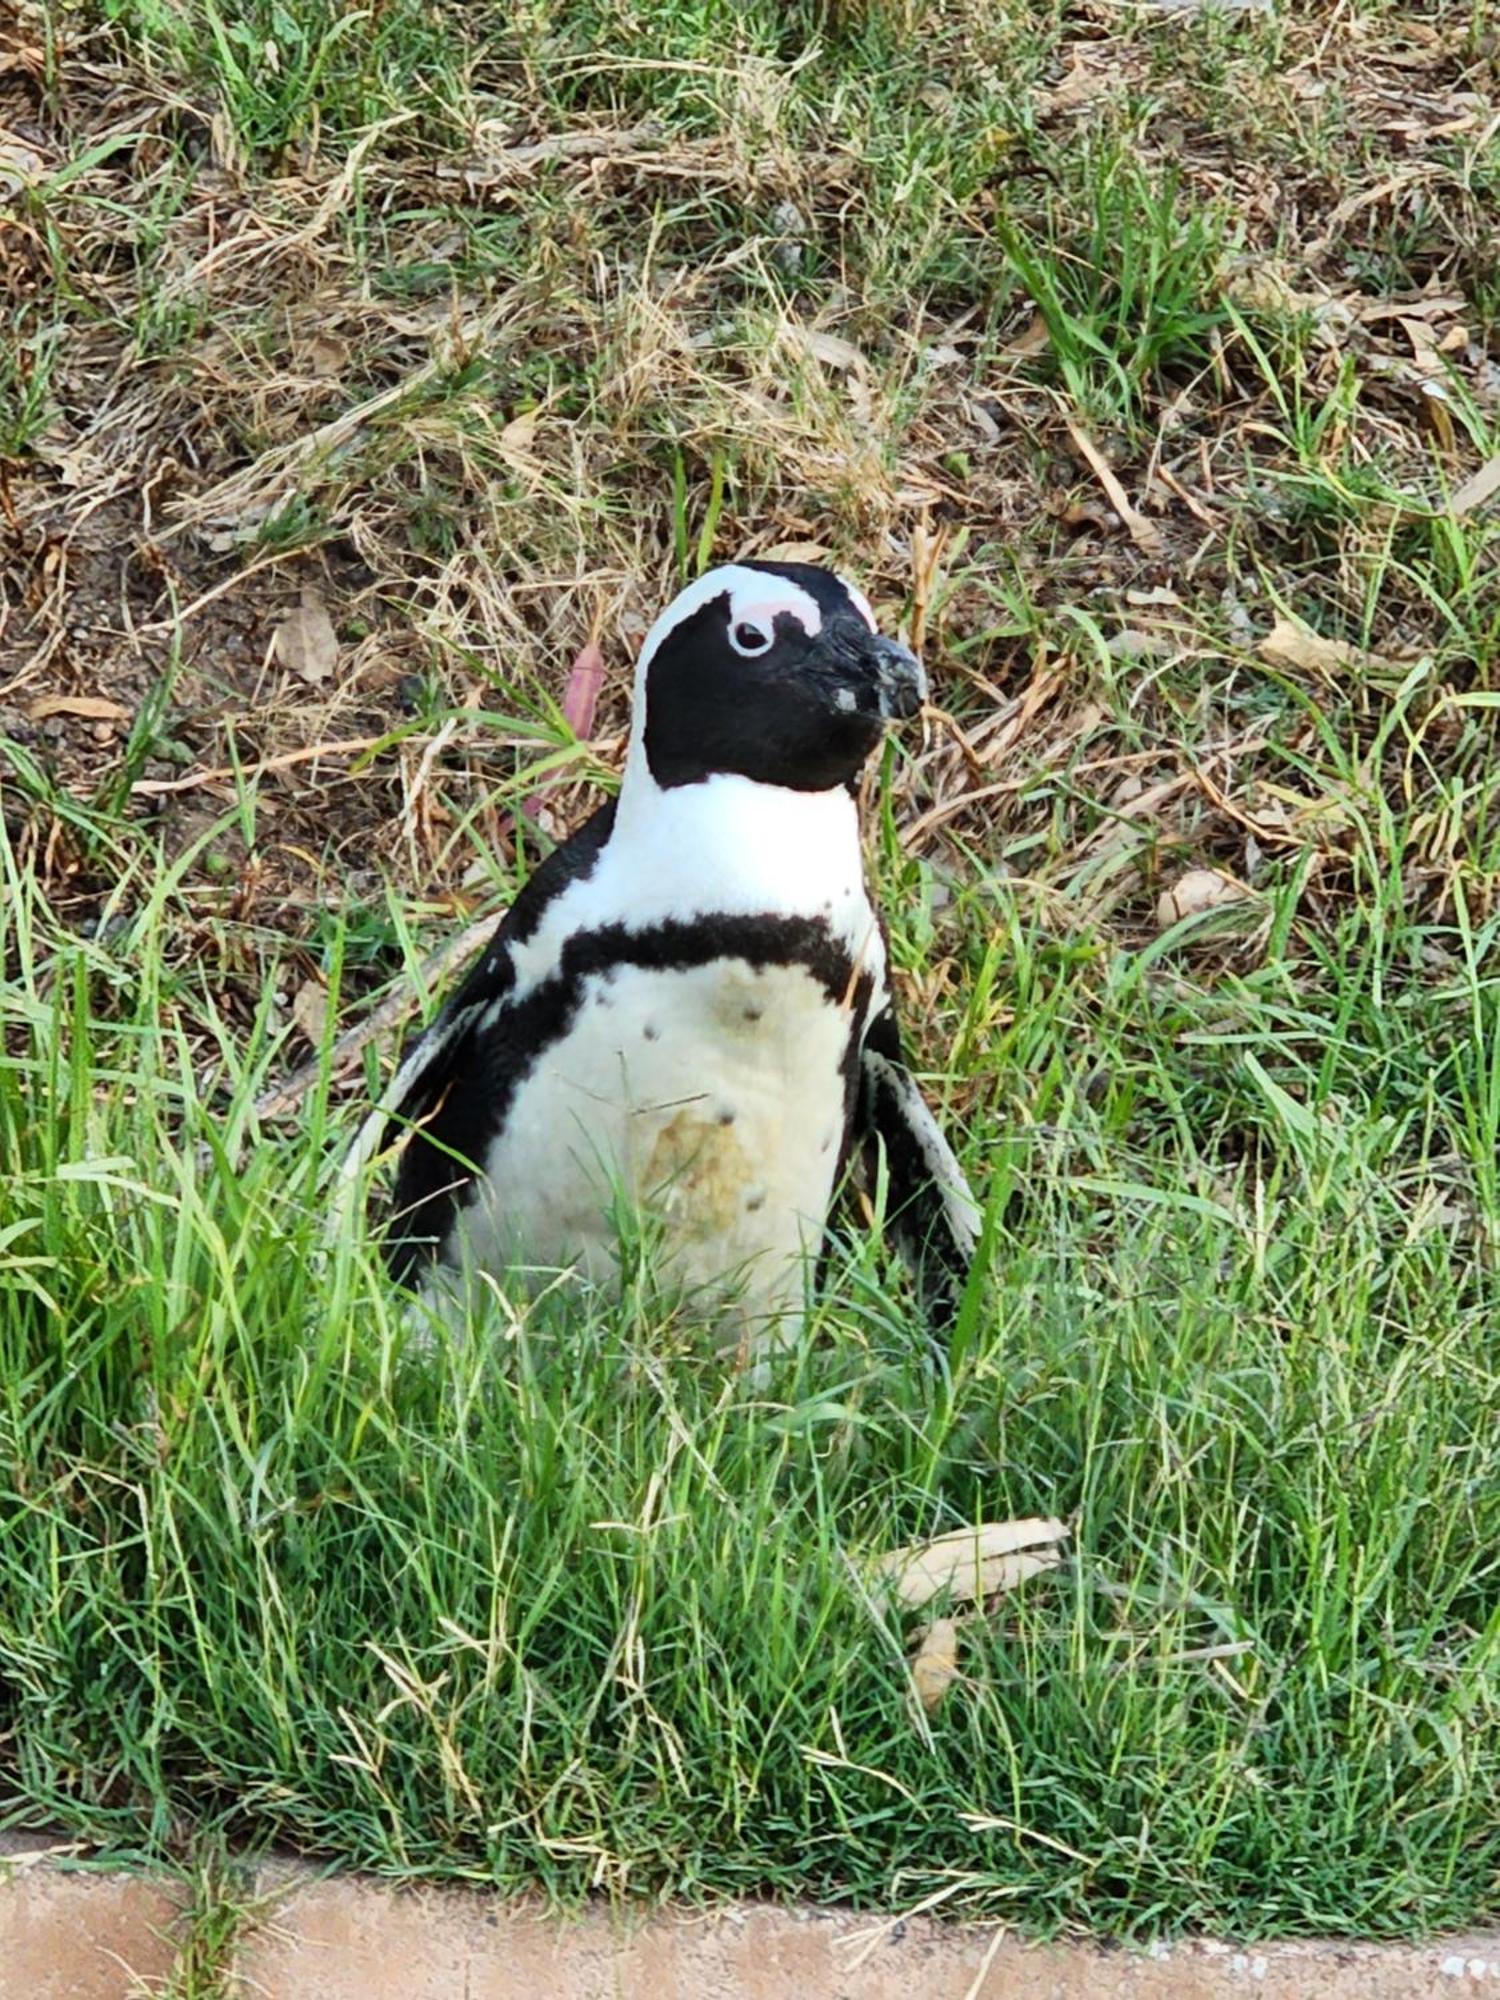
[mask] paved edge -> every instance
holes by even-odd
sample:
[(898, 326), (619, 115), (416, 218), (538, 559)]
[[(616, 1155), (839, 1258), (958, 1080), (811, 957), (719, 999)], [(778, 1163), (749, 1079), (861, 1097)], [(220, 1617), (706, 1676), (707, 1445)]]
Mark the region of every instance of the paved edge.
[[(293, 1861), (260, 1865), (246, 1885), (247, 1916), (222, 1968), (225, 1993), (260, 2000), (604, 2000), (994, 2000), (1457, 2000), (1500, 2000), (1500, 1931), (1404, 1946), (1302, 1941), (1241, 1948), (1208, 1940), (1138, 1951), (1079, 1942), (1035, 1946), (998, 1928), (755, 1904), (641, 1915), (595, 1906), (578, 1917), (549, 1916), (536, 1905), (474, 1890), (399, 1887), (356, 1875), (326, 1876)], [(0, 1841), (0, 2000), (138, 2000), (169, 1983), (182, 1931), (183, 1891), (169, 1879), (59, 1868), (68, 1848), (12, 1837)]]
[(675, 1910), (633, 1917), (597, 1906), (579, 1917), (560, 1918), (479, 1892), (398, 1889), (351, 1876), (316, 1881), (285, 1867), (262, 1870), (258, 1888), (270, 1899), (263, 1929), (242, 1939), (237, 1969), (251, 1992), (271, 2000), (550, 2000), (916, 2000), (1275, 2000), (1500, 2000), (1500, 1933), (1412, 1946), (1303, 1942), (1242, 1948), (1207, 1941), (1137, 1952), (1076, 1942), (1039, 1947), (992, 1925), (960, 1927), (930, 1919), (890, 1919), (803, 1907), (739, 1904), (704, 1913)]
[(167, 1879), (112, 1871), (66, 1871), (56, 1861), (78, 1851), (63, 1839), (5, 1836), (0, 1837), (0, 2000), (136, 2000), (161, 1991), (172, 1975), (182, 1938), (181, 1919), (186, 1900), (180, 1885)]

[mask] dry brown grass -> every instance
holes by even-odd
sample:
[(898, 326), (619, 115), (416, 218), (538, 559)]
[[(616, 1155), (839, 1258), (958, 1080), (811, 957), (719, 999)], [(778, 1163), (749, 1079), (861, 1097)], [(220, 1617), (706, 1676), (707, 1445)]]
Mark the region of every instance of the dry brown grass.
[[(1326, 9), (1246, 29), (1093, 6), (1015, 42), (957, 5), (925, 24), (913, 94), (931, 127), (903, 185), (859, 153), (910, 139), (869, 112), (806, 144), (808, 70), (859, 74), (833, 44), (778, 62), (743, 49), (679, 66), (702, 96), (557, 121), (559, 79), (586, 78), (597, 99), (637, 81), (632, 52), (513, 62), (499, 103), (467, 82), (445, 144), (416, 134), (420, 106), (398, 107), (340, 138), (257, 154), (201, 77), (83, 17), (22, 10), (0, 72), (12, 205), (0, 246), (24, 336), (13, 374), (47, 383), (6, 464), (0, 725), (80, 801), (126, 782), (116, 809), (179, 848), (228, 812), (234, 762), (260, 770), (254, 840), (233, 825), (205, 848), (205, 893), (293, 931), (325, 900), (371, 899), (381, 878), (449, 906), (491, 894), (475, 851), (504, 850), (536, 739), (491, 720), (555, 694), (576, 648), (598, 635), (610, 668), (595, 744), (555, 772), (546, 820), (566, 826), (619, 753), (631, 651), (688, 563), (794, 545), (853, 568), (931, 656), (938, 706), (894, 783), (904, 851), (950, 872), (1010, 855), (1054, 923), (1149, 938), (1163, 877), (1192, 860), (1246, 877), (1301, 865), (1303, 915), (1353, 887), (1363, 818), (1342, 796), (1414, 661), (1433, 659), (1378, 776), (1393, 811), (1416, 810), (1419, 766), (1451, 772), (1456, 790), (1415, 827), (1415, 869), (1441, 901), (1465, 866), (1480, 910), (1491, 895), (1475, 795), (1497, 616), (1488, 517), (1442, 509), (1496, 445), (1494, 55), (1479, 19)], [(36, 797), (9, 810), (66, 912), (96, 905), (109, 869)], [(329, 606), (341, 643), (334, 676), (306, 686), (273, 655), (275, 628), (308, 586)], [(1257, 650), (1281, 615), (1338, 635), (1345, 663)], [(967, 93), (1007, 89), (1017, 122), (942, 147)], [(1159, 337), (1161, 369), (1122, 389), (1100, 348)], [(1039, 300), (1001, 249), (1020, 235), (1057, 289)], [(1114, 262), (1158, 268), (1126, 307), (1109, 297)], [(1214, 215), (1196, 268), (1169, 268), (1183, 231)], [(891, 279), (905, 259), (936, 274), (903, 298)]]

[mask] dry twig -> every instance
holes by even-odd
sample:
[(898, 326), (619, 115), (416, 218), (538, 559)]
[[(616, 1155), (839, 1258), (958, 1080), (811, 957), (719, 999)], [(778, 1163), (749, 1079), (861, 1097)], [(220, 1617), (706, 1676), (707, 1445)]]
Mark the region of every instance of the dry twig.
[(1071, 418), (1067, 420), (1067, 429), (1075, 446), (1094, 472), (1112, 507), (1136, 544), (1146, 554), (1158, 559), (1166, 553), (1164, 538), (1159, 528), (1135, 507), (1109, 463), (1085, 432)]

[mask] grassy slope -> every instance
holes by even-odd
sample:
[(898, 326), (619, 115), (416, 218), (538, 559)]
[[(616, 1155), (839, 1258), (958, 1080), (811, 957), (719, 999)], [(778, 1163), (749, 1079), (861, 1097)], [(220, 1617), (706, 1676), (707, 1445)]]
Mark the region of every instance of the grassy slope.
[[(1235, 25), (936, 9), (673, 6), (343, 10), (122, 1), (23, 27), (31, 176), (18, 243), (32, 350), (0, 360), (1, 434), (19, 526), (6, 577), (5, 1062), (0, 1068), (0, 1459), (9, 1477), (0, 1532), (1, 1767), (14, 1800), (123, 1849), (272, 1833), (375, 1865), (559, 1889), (815, 1892), (1099, 1926), (1396, 1932), (1494, 1911), (1497, 1866), (1496, 874), (1494, 526), (1442, 502), (1496, 447), (1488, 21), (1320, 8)], [(342, 1026), (517, 874), (500, 811), (540, 788), (567, 823), (615, 766), (622, 664), (646, 614), (704, 558), (815, 538), (921, 630), (950, 722), (888, 758), (871, 839), (917, 1043), (995, 1215), (995, 1294), (941, 1376), (931, 1373), (898, 1278), (862, 1235), (804, 1348), (755, 1396), (634, 1293), (616, 1316), (539, 1311), (459, 1353), (419, 1354), (363, 1248), (319, 1249), (329, 1158), (378, 1073), (314, 1090), (291, 1121), (257, 1117), (255, 1096), (307, 1052), (285, 1003), (311, 982)], [(1029, 1510), (1077, 1517), (1077, 1560), (965, 1644), (963, 1682), (928, 1724), (909, 1707), (902, 1628), (859, 1581), (858, 1557), (928, 1529)], [(269, 626), (309, 581), (333, 606), (345, 655), (331, 689), (266, 676)], [(597, 628), (617, 672), (597, 742), (576, 746), (550, 706), (571, 650)], [(354, 786), (336, 761), (200, 785), (203, 769), (366, 733), (381, 740)], [(1156, 896), (1194, 862), (1248, 881), (1242, 904), (1161, 930)], [(1111, 519), (1069, 421), (1103, 450), (1164, 541), (1140, 548)], [(95, 738), (34, 713), (36, 693), (119, 698), (132, 720)], [(630, 157), (514, 158), (518, 145), (629, 130)], [(1285, 614), (1337, 646), (1261, 649)], [(91, 625), (69, 620), (68, 587), (106, 578)], [(308, 428), (363, 405), (361, 421), (304, 453)]]

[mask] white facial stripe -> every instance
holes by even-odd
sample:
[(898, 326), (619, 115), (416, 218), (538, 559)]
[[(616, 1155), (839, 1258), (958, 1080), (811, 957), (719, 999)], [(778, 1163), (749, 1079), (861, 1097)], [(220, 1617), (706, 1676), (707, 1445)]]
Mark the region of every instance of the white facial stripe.
[[(815, 600), (795, 583), (732, 563), (710, 570), (690, 584), (665, 608), (647, 634), (637, 665), (637, 681), (641, 683), (653, 657), (674, 630), (716, 598), (728, 594), (730, 625), (744, 618), (772, 629), (778, 613), (791, 613), (811, 636), (821, 630), (822, 614)], [(855, 586), (840, 578), (853, 606), (875, 631), (876, 622), (868, 600)]]
[(757, 574), (734, 565), (727, 565), (710, 570), (687, 586), (666, 606), (648, 632), (637, 661), (637, 684), (643, 684), (646, 671), (658, 650), (677, 627), (696, 615), (704, 606), (728, 593), (733, 617), (736, 592), (748, 602), (751, 585), (760, 586), (763, 581)]
[(822, 613), (815, 600), (799, 586), (784, 580), (765, 576), (755, 572), (739, 572), (750, 579), (748, 586), (736, 585), (731, 596), (730, 615), (731, 625), (743, 619), (763, 624), (773, 630), (776, 617), (783, 613), (791, 614), (811, 637), (821, 629)]
[(840, 578), (842, 584), (855, 608), (860, 612), (873, 631), (878, 629), (871, 605), (863, 593), (846, 579)]

